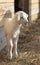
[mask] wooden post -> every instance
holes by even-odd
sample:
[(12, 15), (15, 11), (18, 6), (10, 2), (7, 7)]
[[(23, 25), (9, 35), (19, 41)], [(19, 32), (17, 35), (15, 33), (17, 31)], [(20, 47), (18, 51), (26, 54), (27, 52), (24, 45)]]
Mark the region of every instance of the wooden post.
[(30, 10), (31, 10), (30, 14), (31, 22), (33, 21), (33, 22), (38, 18), (39, 10), (39, 0), (30, 0), (31, 5)]

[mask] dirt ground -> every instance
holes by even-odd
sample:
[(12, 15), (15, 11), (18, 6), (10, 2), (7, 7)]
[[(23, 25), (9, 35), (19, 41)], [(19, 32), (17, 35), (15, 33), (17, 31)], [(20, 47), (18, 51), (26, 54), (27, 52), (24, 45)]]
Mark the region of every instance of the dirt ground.
[[(19, 38), (19, 42), (18, 42), (18, 54), (20, 54), (18, 55), (18, 58), (13, 57), (13, 59), (11, 61), (10, 60), (9, 61), (7, 55), (6, 47), (0, 52), (0, 65), (40, 65), (40, 20), (36, 21), (36, 23), (35, 24), (32, 24), (28, 27), (28, 30), (24, 31), (24, 32), (22, 31)], [(22, 32), (23, 32), (23, 33)]]

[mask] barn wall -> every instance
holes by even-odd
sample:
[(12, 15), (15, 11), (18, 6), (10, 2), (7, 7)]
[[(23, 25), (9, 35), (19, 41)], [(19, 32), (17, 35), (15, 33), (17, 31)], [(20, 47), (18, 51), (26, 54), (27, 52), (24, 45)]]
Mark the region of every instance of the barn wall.
[(25, 2), (24, 6), (24, 10), (28, 15), (29, 13), (29, 0), (25, 0), (24, 4)]
[(0, 0), (0, 2), (14, 2), (14, 0)]
[(39, 0), (31, 0), (30, 3), (31, 3), (30, 12), (31, 10), (30, 14), (31, 18), (30, 16), (31, 21), (35, 21), (38, 17), (39, 9)]

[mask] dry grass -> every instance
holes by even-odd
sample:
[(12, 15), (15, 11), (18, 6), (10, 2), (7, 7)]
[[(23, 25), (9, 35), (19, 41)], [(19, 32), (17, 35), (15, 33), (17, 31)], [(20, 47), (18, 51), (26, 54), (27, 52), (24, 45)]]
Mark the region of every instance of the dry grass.
[(26, 31), (22, 34), (21, 32), (18, 44), (18, 51), (19, 55), (18, 58), (12, 57), (14, 58), (10, 61), (9, 59), (8, 61), (7, 55), (6, 46), (0, 53), (0, 65), (40, 65), (40, 20), (34, 24), (32, 24), (32, 25), (28, 27), (28, 31)]

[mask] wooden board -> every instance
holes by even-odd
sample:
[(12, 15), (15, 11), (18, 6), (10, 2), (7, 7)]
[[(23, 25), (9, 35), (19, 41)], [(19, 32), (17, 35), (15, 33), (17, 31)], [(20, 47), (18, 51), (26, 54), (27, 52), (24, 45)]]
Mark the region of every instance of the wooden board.
[(6, 40), (5, 34), (3, 28), (4, 27), (0, 27), (0, 51), (7, 45)]
[(31, 0), (31, 3), (33, 4), (36, 3), (34, 4), (39, 3), (39, 0)]
[(30, 11), (31, 15), (30, 13), (31, 19), (31, 21), (33, 21), (37, 19), (38, 18), (39, 10), (39, 0), (31, 0), (31, 4)]
[(5, 2), (3, 3), (8, 2), (14, 2), (14, 0), (0, 0), (0, 2)]

